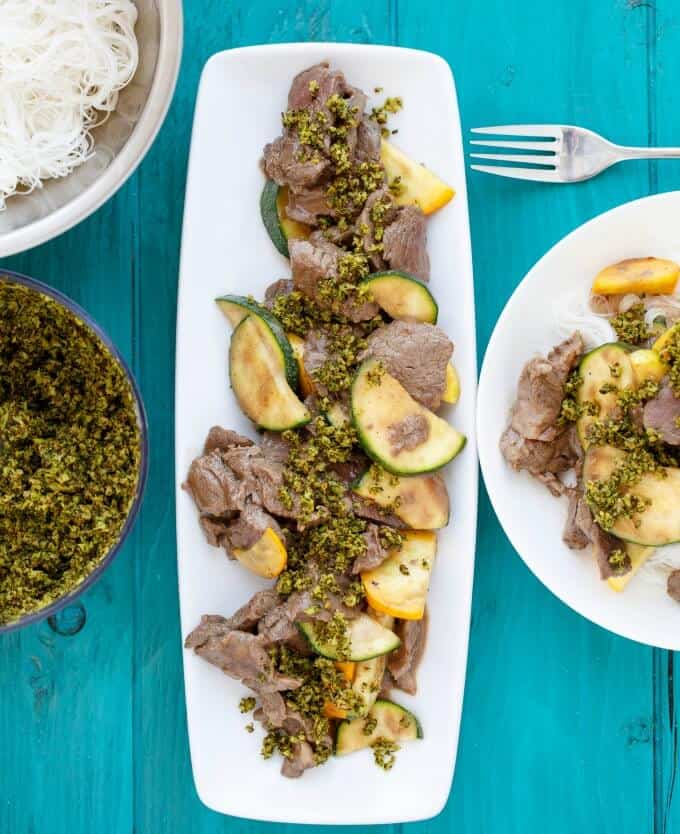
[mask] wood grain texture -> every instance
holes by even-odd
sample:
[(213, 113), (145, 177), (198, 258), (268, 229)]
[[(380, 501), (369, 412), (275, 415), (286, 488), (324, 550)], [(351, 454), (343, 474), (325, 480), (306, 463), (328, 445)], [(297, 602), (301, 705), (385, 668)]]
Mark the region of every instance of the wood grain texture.
[[(180, 84), (168, 119), (141, 169), (116, 197), (86, 222), (56, 241), (1, 264), (44, 280), (73, 296), (105, 327), (132, 363), (143, 390), (151, 428), (151, 468), (147, 498), (133, 537), (105, 577), (82, 600), (88, 619), (76, 636), (60, 636), (46, 622), (0, 640), (0, 834), (237, 834), (289, 829), (222, 817), (202, 808), (193, 789), (186, 734), (175, 571), (173, 437), (173, 363), (176, 290), (184, 183), (195, 94), (203, 62), (218, 49), (263, 42), (328, 39), (408, 45), (442, 53), (454, 69), (465, 127), (505, 122), (567, 121), (597, 129), (616, 141), (678, 143), (680, 134), (680, 17), (675, 0), (553, 0), (424, 3), (413, 0), (279, 0), (185, 0), (186, 39)], [(565, 608), (530, 575), (503, 535), (482, 489), (468, 680), (456, 779), (447, 810), (436, 820), (406, 827), (415, 834), (520, 834), (590, 831), (606, 834), (669, 834), (680, 829), (680, 807), (676, 792), (678, 686), (674, 678), (673, 657), (612, 636)], [(582, 185), (552, 187), (475, 175), (469, 177), (480, 358), (503, 303), (532, 263), (565, 233), (597, 213), (653, 191), (679, 187), (680, 163), (628, 163)]]

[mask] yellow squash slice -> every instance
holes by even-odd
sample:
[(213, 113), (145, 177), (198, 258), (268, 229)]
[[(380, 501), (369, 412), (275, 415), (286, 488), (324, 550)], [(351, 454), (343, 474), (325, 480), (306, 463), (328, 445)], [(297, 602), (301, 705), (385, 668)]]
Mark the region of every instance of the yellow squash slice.
[(399, 205), (418, 204), (425, 215), (430, 215), (445, 205), (455, 196), (455, 191), (424, 166), (412, 160), (400, 150), (383, 139), (381, 143), (381, 160), (385, 169), (388, 183), (392, 183), (398, 178), (398, 182), (401, 187), (399, 194), (395, 196), (395, 202)]
[(649, 349), (640, 349), (632, 352), (629, 356), (630, 361), (632, 365), (636, 382), (639, 386), (646, 381), (651, 380), (657, 382), (661, 380), (667, 373), (668, 369), (655, 350)]
[(451, 364), (448, 364), (446, 370), (446, 385), (444, 393), (442, 396), (442, 401), (449, 404), (456, 404), (460, 396), (460, 381), (455, 367)]
[(376, 610), (405, 620), (419, 620), (424, 616), (425, 606), (432, 568), (436, 552), (436, 534), (429, 531), (405, 531), (401, 546), (393, 549), (388, 558), (379, 566), (372, 570), (362, 572), (361, 577), (368, 603)]
[(680, 273), (680, 266), (672, 261), (650, 257), (646, 258), (627, 259), (604, 268), (595, 278), (592, 287), (592, 293), (602, 295), (609, 295), (633, 293), (638, 294), (670, 294), (674, 292)]
[(284, 569), (287, 563), (287, 553), (284, 543), (273, 529), (267, 528), (257, 542), (248, 549), (233, 548), (231, 552), (240, 563), (249, 570), (259, 576), (270, 579), (278, 576)]
[(287, 186), (279, 187), (276, 201), (277, 205), (277, 212), (280, 226), (286, 239), (306, 239), (311, 235), (312, 227), (289, 218), (286, 212), (289, 196), (289, 190)]
[(659, 354), (662, 354), (664, 350), (668, 347), (670, 343), (680, 332), (680, 322), (677, 322), (660, 335), (651, 348)]
[(608, 578), (607, 582), (610, 588), (617, 592), (622, 592), (635, 574), (649, 558), (654, 552), (655, 548), (651, 547), (647, 547), (632, 543), (626, 543), (626, 551), (631, 561), (631, 570), (626, 574), (619, 576), (615, 576)]

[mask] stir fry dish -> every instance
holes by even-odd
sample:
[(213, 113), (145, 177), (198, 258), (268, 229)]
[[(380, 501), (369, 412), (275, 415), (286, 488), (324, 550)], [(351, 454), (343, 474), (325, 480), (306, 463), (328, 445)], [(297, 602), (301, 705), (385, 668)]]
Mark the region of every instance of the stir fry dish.
[[(575, 332), (544, 357), (531, 358), (522, 371), (509, 423), (499, 445), (506, 460), (515, 470), (526, 470), (556, 495), (568, 498), (567, 519), (563, 539), (570, 549), (591, 548), (601, 576), (614, 591), (621, 591), (656, 550), (680, 541), (680, 299), (675, 295), (680, 267), (671, 261), (650, 257), (623, 261), (601, 271), (594, 280), (589, 304), (592, 311), (610, 320), (612, 340), (587, 349), (580, 332)], [(667, 575), (667, 594), (680, 602), (680, 570), (674, 569)]]
[(324, 62), (299, 73), (292, 82), (280, 136), (264, 148), (262, 167), (266, 178), (261, 198), (262, 220), (274, 246), (289, 259), (290, 277), (273, 282), (261, 299), (228, 294), (215, 300), (232, 329), (228, 362), (231, 388), (238, 404), (260, 433), (255, 441), (219, 425), (210, 430), (201, 455), (192, 462), (184, 486), (195, 502), (206, 539), (243, 568), (275, 584), (259, 591), (233, 615), (207, 614), (187, 638), (185, 646), (253, 691), (239, 702), (241, 711), (263, 726), (262, 756), (282, 755), (282, 775), (296, 777), (331, 758), (371, 747), (376, 763), (388, 771), (401, 744), (423, 736), (418, 718), (391, 698), (392, 690), (417, 693), (417, 667), (426, 643), (428, 590), (436, 560), (437, 530), (449, 523), (449, 496), (440, 470), (461, 452), (466, 440), (438, 411), (457, 402), (460, 392), (451, 339), (437, 325), (438, 307), (428, 284), (427, 216), (447, 203), (455, 193), (430, 171), (388, 142), (387, 117), (402, 106), (394, 97), (367, 111), (367, 96)]

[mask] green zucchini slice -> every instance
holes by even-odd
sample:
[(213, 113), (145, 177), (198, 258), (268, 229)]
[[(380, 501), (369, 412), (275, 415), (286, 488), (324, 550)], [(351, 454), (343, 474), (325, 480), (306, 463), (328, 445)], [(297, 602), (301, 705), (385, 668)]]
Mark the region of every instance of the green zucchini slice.
[[(398, 475), (413, 475), (431, 472), (441, 468), (458, 454), (465, 445), (466, 438), (446, 422), (415, 401), (398, 381), (385, 371), (379, 360), (370, 357), (359, 368), (354, 379), (351, 392), (351, 405), (352, 419), (358, 433), (360, 442), (367, 454), (389, 472)], [(414, 447), (397, 449), (393, 442), (394, 433), (405, 420), (416, 421), (427, 428), (427, 437)]]
[(299, 383), (298, 364), (294, 349), (281, 325), (269, 310), (249, 297), (232, 295), (226, 295), (216, 299), (217, 305), (231, 324), (235, 328), (249, 315), (261, 320), (264, 331), (269, 330), (271, 334), (278, 343), (283, 357), (286, 377), (288, 384), (296, 391)]
[(372, 732), (366, 734), (367, 718), (358, 718), (343, 721), (339, 724), (336, 737), (336, 755), (340, 756), (368, 748), (381, 738), (397, 743), (423, 738), (422, 729), (415, 715), (403, 707), (391, 701), (384, 699), (378, 699), (371, 709), (368, 715), (368, 720), (375, 720), (375, 727)]
[(260, 427), (274, 431), (281, 431), (303, 425), (311, 419), (310, 413), (294, 392), (287, 378), (287, 363), (295, 361), (291, 353), (288, 357), (284, 348), (267, 321), (257, 315), (248, 315), (236, 328), (232, 336), (229, 355), (229, 370), (232, 388), (243, 412)]
[(298, 627), (316, 653), (324, 657), (334, 660), (362, 661), (381, 656), (397, 649), (402, 644), (398, 636), (367, 615), (361, 614), (354, 619), (348, 621), (348, 634), (350, 645), (350, 652), (348, 657), (340, 657), (336, 646), (323, 638), (322, 626), (313, 622), (299, 623)]
[(577, 396), (578, 403), (593, 402), (600, 408), (597, 416), (584, 415), (577, 420), (577, 429), (580, 441), (584, 449), (588, 448), (587, 429), (596, 419), (605, 419), (617, 409), (617, 392), (601, 393), (602, 386), (609, 383), (619, 389), (635, 387), (635, 374), (627, 348), (619, 343), (607, 343), (586, 354), (580, 362), (579, 371), (582, 381)]
[(438, 305), (426, 285), (408, 273), (394, 270), (374, 274), (360, 283), (367, 287), (373, 300), (393, 319), (424, 322), (435, 324), (438, 316)]
[[(665, 467), (665, 477), (654, 473), (648, 473), (642, 476), (641, 480), (629, 488), (628, 492), (649, 500), (649, 504), (645, 510), (633, 519), (622, 517), (617, 520), (609, 532), (625, 541), (649, 547), (659, 547), (680, 541), (680, 468)], [(625, 461), (626, 452), (612, 447), (590, 447), (585, 457), (583, 478), (585, 482), (607, 479), (620, 464)]]
[(310, 227), (287, 217), (285, 210), (288, 200), (288, 191), (287, 187), (281, 187), (271, 180), (266, 180), (260, 199), (260, 208), (262, 220), (271, 240), (278, 251), (285, 257), (289, 257), (288, 240), (294, 238), (306, 239), (311, 231)]
[(385, 472), (375, 463), (359, 478), (352, 490), (359, 495), (372, 501), (395, 515), (411, 528), (421, 530), (435, 530), (447, 526), (449, 519), (450, 508), (448, 491), (442, 478), (436, 474), (402, 477)]

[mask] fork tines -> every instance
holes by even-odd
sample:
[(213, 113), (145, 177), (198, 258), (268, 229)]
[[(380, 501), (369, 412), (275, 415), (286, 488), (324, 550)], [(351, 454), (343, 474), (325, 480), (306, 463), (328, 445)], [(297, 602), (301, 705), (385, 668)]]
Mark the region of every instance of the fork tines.
[(507, 149), (515, 153), (470, 153), (470, 157), (500, 163), (512, 163), (508, 167), (495, 164), (485, 165), (471, 164), (472, 170), (513, 178), (531, 180), (558, 181), (557, 167), (562, 141), (562, 130), (554, 125), (498, 125), (471, 129), (471, 133), (503, 137), (518, 137), (512, 140), (502, 139), (469, 140), (471, 145), (490, 148)]

